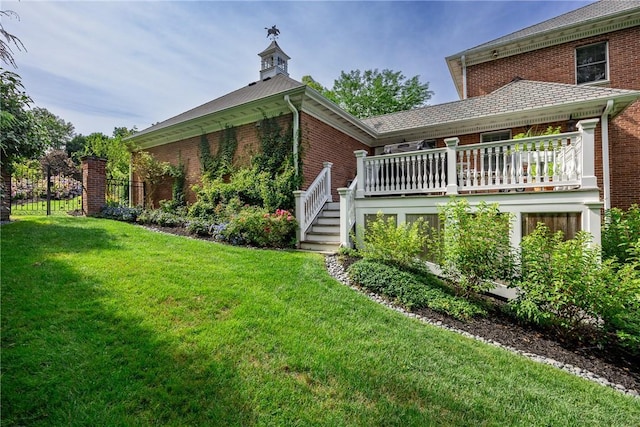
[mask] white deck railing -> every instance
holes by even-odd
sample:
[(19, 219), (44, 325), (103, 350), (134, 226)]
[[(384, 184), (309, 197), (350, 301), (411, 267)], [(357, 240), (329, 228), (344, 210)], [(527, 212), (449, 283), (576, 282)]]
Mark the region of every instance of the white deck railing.
[(332, 201), (331, 172), (332, 163), (324, 161), (322, 170), (306, 191), (294, 191), (294, 195), (296, 200), (296, 218), (298, 222), (299, 231), (298, 236), (298, 241), (303, 241), (307, 231), (315, 219), (322, 209), (325, 203)]
[(455, 194), (472, 191), (477, 192), (514, 189), (522, 191), (528, 188), (547, 187), (554, 189), (595, 188), (594, 153), (594, 132), (598, 119), (579, 121), (577, 132), (504, 141), (458, 146), (458, 138), (446, 138), (447, 148), (434, 149), (388, 155), (367, 157), (366, 151), (356, 151), (358, 180), (356, 197), (387, 195), (430, 194)]

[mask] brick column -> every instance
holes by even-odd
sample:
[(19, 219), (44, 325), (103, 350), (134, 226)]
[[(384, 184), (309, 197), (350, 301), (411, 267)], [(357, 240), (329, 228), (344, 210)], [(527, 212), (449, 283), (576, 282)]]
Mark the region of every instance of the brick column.
[(106, 159), (92, 156), (82, 157), (83, 195), (83, 214), (89, 216), (97, 214), (106, 203)]

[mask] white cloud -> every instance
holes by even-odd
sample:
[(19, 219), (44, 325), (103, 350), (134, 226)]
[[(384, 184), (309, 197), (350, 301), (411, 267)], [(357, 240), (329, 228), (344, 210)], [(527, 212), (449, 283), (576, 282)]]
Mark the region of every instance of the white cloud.
[(21, 20), (3, 20), (3, 26), (23, 41), (29, 51), (16, 53), (17, 71), (34, 102), (75, 125), (77, 132), (86, 134), (96, 131), (110, 133), (115, 126), (136, 126), (141, 129), (241, 87), (260, 77), (258, 53), (269, 44), (264, 28), (276, 24), (281, 30), (279, 44), (292, 58), (288, 69), (295, 80), (308, 73), (326, 86), (331, 86), (342, 70), (378, 68), (401, 71), (408, 77), (419, 74), (435, 93), (430, 103), (448, 102), (457, 98), (444, 57), (584, 5), (586, 2), (205, 2), (170, 1), (166, 2), (115, 1), (105, 2), (30, 2), (3, 1), (2, 8), (18, 11)]

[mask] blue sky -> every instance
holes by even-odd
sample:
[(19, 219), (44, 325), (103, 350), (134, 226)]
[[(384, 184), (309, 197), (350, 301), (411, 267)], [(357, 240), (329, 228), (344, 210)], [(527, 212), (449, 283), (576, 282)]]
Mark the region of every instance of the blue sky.
[(291, 58), (289, 65), (290, 77), (299, 80), (307, 74), (329, 88), (342, 71), (389, 68), (410, 77), (417, 75), (436, 93), (428, 103), (437, 104), (459, 99), (444, 59), (448, 56), (588, 4), (591, 1), (500, 1), (326, 2), (108, 1), (91, 2), (3, 0), (0, 8), (17, 11), (21, 20), (3, 18), (4, 28), (19, 37), (28, 51), (14, 54), (26, 91), (38, 105), (74, 124), (77, 133), (110, 132), (117, 126), (144, 128), (244, 86), (259, 78), (259, 54), (269, 43), (264, 28), (276, 25), (281, 31), (278, 43)]

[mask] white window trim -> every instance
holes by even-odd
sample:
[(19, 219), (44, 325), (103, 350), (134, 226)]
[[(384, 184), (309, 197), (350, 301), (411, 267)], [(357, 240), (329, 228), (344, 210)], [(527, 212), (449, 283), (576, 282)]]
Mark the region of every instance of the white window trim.
[[(606, 84), (610, 82), (610, 72), (609, 49), (609, 44), (607, 40), (593, 43), (586, 45), (577, 46), (574, 50), (574, 65), (575, 85), (595, 85)], [(577, 53), (578, 49), (592, 46), (601, 44), (605, 44), (605, 74), (606, 72), (605, 79), (600, 80), (578, 83), (578, 74)]]
[(512, 139), (512, 133), (511, 129), (507, 129), (505, 130), (496, 131), (481, 133), (480, 136), (480, 142), (484, 142), (484, 140), (483, 140), (485, 135), (491, 135), (504, 134), (508, 133), (509, 137), (504, 140), (508, 140)]

